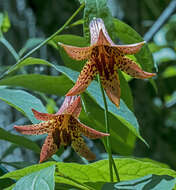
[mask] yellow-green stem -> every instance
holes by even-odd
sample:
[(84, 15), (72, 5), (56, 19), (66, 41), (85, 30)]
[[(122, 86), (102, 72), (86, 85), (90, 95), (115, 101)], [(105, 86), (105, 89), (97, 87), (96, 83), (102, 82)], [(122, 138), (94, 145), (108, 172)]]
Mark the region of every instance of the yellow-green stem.
[[(107, 137), (107, 142), (105, 148), (108, 153), (109, 166), (110, 176), (110, 181), (113, 182), (113, 169), (114, 167), (115, 174), (118, 182), (120, 181), (119, 174), (112, 156), (112, 151), (111, 147), (110, 136)], [(106, 99), (105, 95), (104, 90), (101, 83), (100, 77), (98, 74), (98, 80), (102, 95), (104, 103), (104, 109), (105, 119), (106, 133), (109, 133), (110, 135), (110, 130), (108, 116), (108, 108)]]

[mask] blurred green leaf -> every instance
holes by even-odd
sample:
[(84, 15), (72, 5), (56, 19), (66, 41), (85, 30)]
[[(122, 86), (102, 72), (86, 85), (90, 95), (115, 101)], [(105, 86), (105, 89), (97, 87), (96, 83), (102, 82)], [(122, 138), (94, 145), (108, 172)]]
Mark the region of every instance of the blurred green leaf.
[(113, 38), (113, 31), (114, 29), (113, 18), (107, 5), (107, 1), (105, 0), (97, 0), (99, 1), (91, 0), (87, 0), (85, 1), (84, 18), (84, 35), (87, 41), (90, 42), (90, 38), (89, 25), (90, 21), (95, 17), (97, 18), (101, 18), (103, 19), (107, 30), (111, 37)]
[(40, 149), (38, 145), (34, 142), (33, 141), (22, 136), (16, 135), (11, 133), (7, 131), (2, 128), (0, 128), (0, 138), (1, 140), (5, 140), (15, 144), (21, 147), (23, 147), (31, 150), (37, 153), (41, 152), (40, 151)]
[(54, 94), (62, 96), (63, 95), (71, 88), (72, 84), (72, 82), (65, 76), (64, 75), (60, 76), (52, 76), (36, 74), (25, 74), (23, 75), (17, 75), (0, 80), (0, 85), (5, 85), (14, 86), (12, 87), (18, 86), (26, 88), (30, 90), (39, 91), (48, 94)]
[(166, 78), (172, 77), (176, 76), (176, 66), (168, 66), (164, 71), (162, 74), (163, 77)]
[(8, 162), (0, 161), (1, 164), (8, 165), (13, 167), (17, 169), (19, 169), (30, 166), (30, 165), (34, 164), (34, 163), (22, 161), (18, 162)]
[(0, 160), (2, 160), (8, 156), (8, 155), (13, 153), (13, 152), (18, 146), (14, 144), (12, 144), (7, 148), (6, 149), (2, 154), (1, 153)]
[(4, 101), (8, 104), (24, 114), (25, 115), (34, 123), (38, 122), (38, 121), (34, 116), (31, 109), (35, 109), (41, 112), (46, 112), (45, 108), (40, 100), (34, 96), (22, 90), (6, 89), (1, 88), (0, 91), (0, 99)]
[(2, 13), (0, 13), (0, 31), (4, 33), (7, 32), (11, 25), (10, 22), (8, 15), (8, 13), (6, 12)]
[(54, 190), (54, 186), (55, 186), (54, 180), (55, 166), (53, 165), (49, 167), (48, 167), (36, 172), (34, 172), (24, 177), (23, 177), (18, 181), (13, 189), (14, 190), (22, 190), (26, 189), (31, 190), (41, 190), (39, 189), (46, 190)]
[(156, 175), (149, 175), (133, 180), (120, 182), (118, 183), (113, 183), (105, 184), (102, 189), (103, 190), (107, 190), (105, 189), (112, 190), (145, 190), (143, 189), (150, 190), (148, 189), (153, 190), (171, 190), (173, 189), (176, 182), (176, 179), (170, 176), (166, 175), (160, 175), (162, 176)]

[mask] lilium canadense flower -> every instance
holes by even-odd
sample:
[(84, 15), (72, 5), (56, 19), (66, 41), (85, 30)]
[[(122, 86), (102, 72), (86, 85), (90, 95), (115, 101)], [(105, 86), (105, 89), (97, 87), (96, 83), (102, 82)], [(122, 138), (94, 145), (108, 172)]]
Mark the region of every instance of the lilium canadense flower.
[(65, 96), (71, 96), (79, 94), (83, 92), (98, 73), (99, 74), (102, 85), (105, 90), (107, 95), (112, 102), (118, 107), (120, 103), (120, 83), (117, 70), (120, 70), (124, 72), (133, 77), (143, 79), (149, 78), (156, 75), (153, 73), (149, 73), (144, 71), (132, 60), (124, 56), (127, 55), (134, 54), (138, 52), (144, 44), (146, 42), (135, 43), (137, 44), (123, 45), (115, 45), (109, 36), (105, 27), (102, 19), (98, 18), (92, 20), (89, 25), (91, 37), (91, 47), (79, 47), (71, 46), (59, 43), (65, 50), (69, 56), (73, 59), (78, 60), (87, 60), (87, 61), (80, 74), (75, 85), (69, 91)]
[(13, 126), (17, 131), (23, 134), (32, 135), (38, 135), (47, 133), (48, 134), (42, 147), (40, 155), (40, 163), (46, 160), (54, 154), (56, 153), (60, 146), (60, 145), (67, 146), (71, 145), (76, 152), (81, 156), (85, 157), (88, 160), (94, 160), (95, 156), (90, 150), (85, 143), (81, 135), (83, 135), (91, 139), (95, 139), (99, 138), (110, 135), (106, 133), (99, 132), (85, 125), (78, 120), (79, 115), (81, 111), (81, 101), (80, 97), (71, 96), (65, 98), (64, 102), (59, 110), (56, 114), (41, 113), (33, 109), (32, 110), (35, 117), (39, 120), (46, 121), (41, 123), (37, 124), (21, 126)]

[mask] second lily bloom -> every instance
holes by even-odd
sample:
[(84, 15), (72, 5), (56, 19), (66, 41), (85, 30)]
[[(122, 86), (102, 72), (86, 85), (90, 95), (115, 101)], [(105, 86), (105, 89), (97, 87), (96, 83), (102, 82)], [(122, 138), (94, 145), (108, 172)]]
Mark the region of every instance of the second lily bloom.
[(133, 77), (142, 79), (149, 78), (156, 75), (153, 73), (149, 73), (144, 71), (133, 61), (124, 55), (134, 54), (138, 52), (141, 48), (145, 42), (135, 43), (137, 44), (123, 45), (115, 45), (109, 36), (105, 27), (102, 19), (98, 18), (91, 21), (89, 26), (91, 35), (91, 47), (76, 47), (58, 43), (63, 47), (67, 53), (72, 59), (79, 60), (87, 60), (87, 62), (83, 68), (74, 87), (65, 95), (70, 96), (79, 94), (83, 92), (98, 73), (99, 74), (104, 89), (105, 89), (106, 93), (111, 101), (118, 107), (120, 103), (120, 83), (118, 75), (118, 69), (128, 74)]

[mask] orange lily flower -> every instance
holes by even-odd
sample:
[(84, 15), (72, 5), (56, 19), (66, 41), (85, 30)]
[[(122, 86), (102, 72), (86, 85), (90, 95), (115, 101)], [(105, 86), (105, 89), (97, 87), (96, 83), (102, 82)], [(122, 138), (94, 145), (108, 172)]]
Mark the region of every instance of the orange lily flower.
[(81, 101), (80, 97), (71, 96), (65, 98), (64, 102), (59, 110), (56, 114), (41, 113), (33, 109), (32, 110), (35, 117), (39, 120), (46, 121), (41, 123), (37, 124), (21, 126), (13, 126), (17, 131), (23, 134), (32, 135), (48, 134), (47, 138), (46, 138), (41, 150), (40, 157), (40, 163), (46, 160), (54, 154), (55, 154), (61, 145), (66, 146), (71, 145), (76, 152), (81, 156), (85, 157), (88, 160), (94, 160), (96, 157), (90, 150), (85, 143), (81, 135), (83, 135), (91, 139), (95, 139), (99, 138), (110, 135), (106, 133), (99, 132), (85, 125), (78, 120), (79, 115), (81, 111)]
[(146, 42), (135, 43), (137, 44), (123, 45), (115, 45), (109, 36), (105, 27), (102, 19), (98, 18), (92, 20), (89, 25), (91, 36), (91, 47), (76, 47), (63, 44), (59, 43), (65, 50), (69, 56), (73, 59), (78, 60), (88, 60), (82, 70), (80, 74), (76, 83), (72, 89), (70, 89), (66, 96), (71, 96), (79, 94), (83, 92), (94, 78), (99, 73), (102, 85), (105, 90), (107, 95), (112, 102), (118, 107), (120, 103), (120, 83), (117, 70), (120, 70), (128, 74), (133, 77), (142, 79), (149, 78), (156, 75), (153, 73), (149, 73), (144, 71), (132, 60), (124, 56), (126, 55), (133, 54), (138, 52), (144, 44)]

